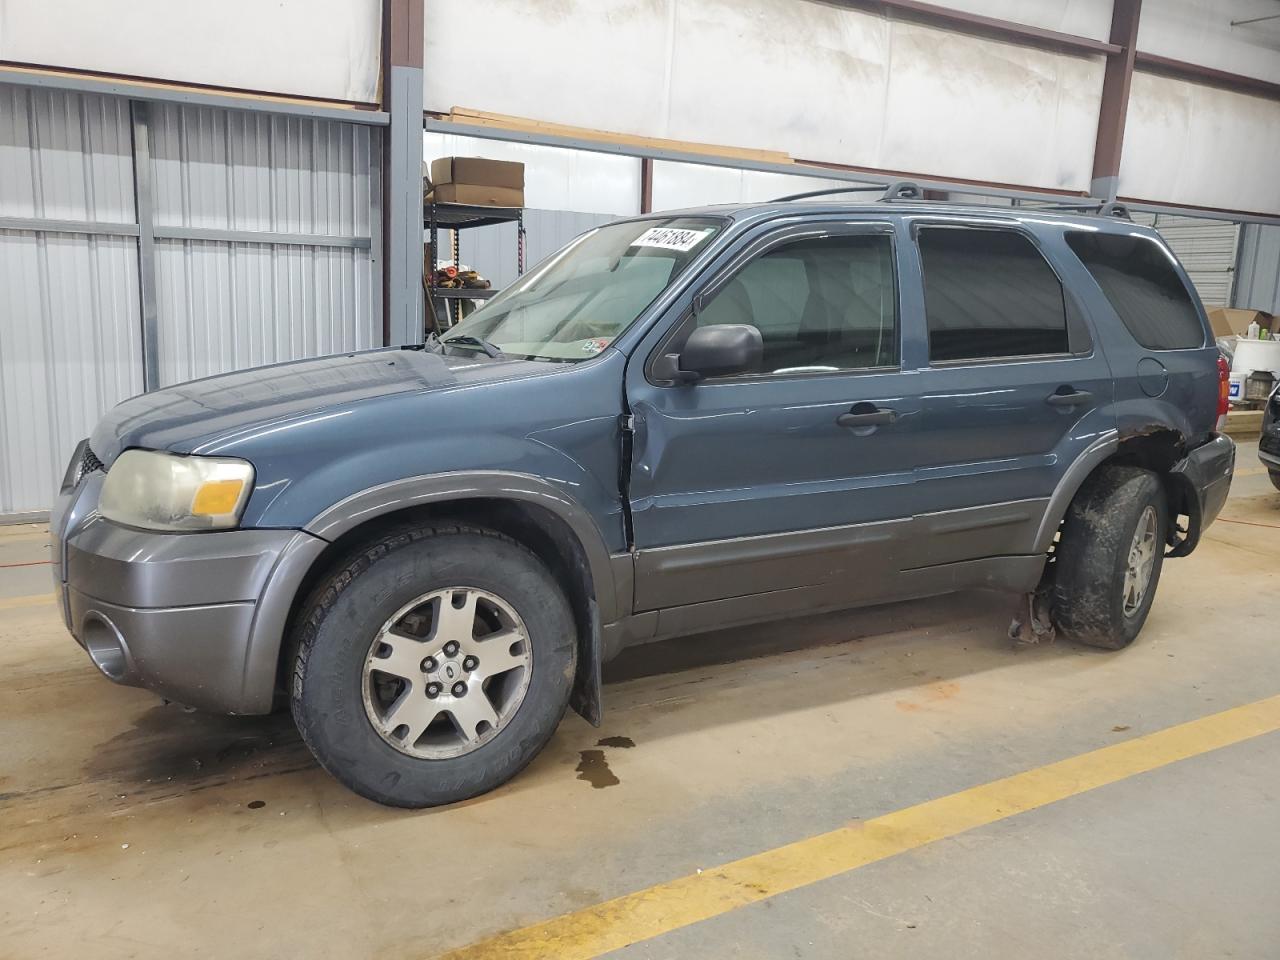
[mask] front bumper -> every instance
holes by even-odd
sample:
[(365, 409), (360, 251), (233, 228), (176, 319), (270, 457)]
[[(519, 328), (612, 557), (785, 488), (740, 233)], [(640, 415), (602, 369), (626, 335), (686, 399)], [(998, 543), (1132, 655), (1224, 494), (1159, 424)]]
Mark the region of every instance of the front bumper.
[[(1280, 472), (1280, 420), (1269, 417), (1264, 423), (1259, 442), (1259, 458), (1262, 463), (1270, 472)], [(1274, 399), (1271, 404), (1277, 404)]]
[(291, 530), (251, 530), (182, 534), (148, 532), (122, 527), (98, 515), (96, 508), (103, 474), (93, 473), (62, 494), (51, 516), (54, 580), (65, 624), (101, 672), (114, 682), (148, 688), (166, 698), (217, 712), (251, 714), (271, 711), (280, 645), (291, 604), (306, 569), (327, 543), (303, 532)]

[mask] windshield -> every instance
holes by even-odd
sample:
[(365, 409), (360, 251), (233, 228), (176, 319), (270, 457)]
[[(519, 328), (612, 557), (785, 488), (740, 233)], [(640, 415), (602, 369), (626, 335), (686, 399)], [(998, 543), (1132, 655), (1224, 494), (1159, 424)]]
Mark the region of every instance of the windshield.
[(576, 361), (587, 359), (606, 348), (670, 285), (722, 227), (722, 221), (707, 218), (669, 217), (632, 221), (603, 226), (581, 235), (445, 334), (440, 341), (447, 348), (472, 352), (500, 351), (505, 355), (530, 359)]

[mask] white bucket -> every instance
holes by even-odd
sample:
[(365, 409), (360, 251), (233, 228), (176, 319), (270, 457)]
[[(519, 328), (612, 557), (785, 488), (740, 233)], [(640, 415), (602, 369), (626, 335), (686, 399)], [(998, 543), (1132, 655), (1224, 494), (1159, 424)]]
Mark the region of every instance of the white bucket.
[(1228, 397), (1231, 402), (1239, 402), (1243, 400), (1245, 393), (1245, 382), (1247, 379), (1247, 374), (1233, 371), (1230, 375), (1229, 380), (1229, 390)]

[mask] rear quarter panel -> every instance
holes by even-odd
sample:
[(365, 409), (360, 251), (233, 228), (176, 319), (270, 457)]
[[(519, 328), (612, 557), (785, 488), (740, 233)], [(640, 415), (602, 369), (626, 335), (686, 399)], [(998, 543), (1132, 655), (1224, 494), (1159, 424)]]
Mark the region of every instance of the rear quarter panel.
[[(1205, 336), (1204, 346), (1179, 350), (1156, 350), (1144, 346), (1134, 339), (1097, 283), (1067, 244), (1062, 229), (1048, 240), (1064, 278), (1068, 281), (1091, 316), (1095, 335), (1109, 363), (1114, 380), (1113, 411), (1120, 438), (1141, 435), (1161, 429), (1175, 429), (1193, 445), (1207, 439), (1216, 425), (1218, 397), (1217, 352), (1201, 302), (1180, 263), (1176, 269), (1197, 310)], [(1167, 250), (1167, 246), (1152, 229), (1126, 225), (1120, 228), (1154, 240)], [(1162, 388), (1158, 370), (1164, 371)]]

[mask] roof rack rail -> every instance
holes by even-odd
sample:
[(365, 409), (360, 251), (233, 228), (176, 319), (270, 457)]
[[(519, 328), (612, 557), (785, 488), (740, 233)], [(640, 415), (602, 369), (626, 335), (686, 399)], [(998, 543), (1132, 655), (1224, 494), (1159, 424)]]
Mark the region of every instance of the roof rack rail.
[(907, 180), (894, 181), (887, 185), (881, 198), (883, 200), (896, 200), (903, 199), (920, 200), (925, 199), (925, 192), (917, 183)]
[(883, 187), (879, 185), (869, 185), (854, 187), (829, 188), (798, 193), (775, 198), (773, 202), (784, 202), (811, 198), (846, 193), (869, 192), (881, 191)]
[(1121, 219), (1133, 220), (1126, 205), (1112, 201), (1090, 200), (1082, 200), (1077, 202), (1052, 203), (1027, 209), (1044, 210), (1055, 210), (1089, 212), (1095, 212), (1099, 215), (1113, 217)]
[[(880, 201), (905, 200), (925, 200), (925, 191), (918, 183), (908, 180), (891, 181), (887, 186), (872, 185), (823, 189), (793, 194), (777, 198), (774, 202), (783, 202), (850, 193), (857, 193), (881, 191)], [(1094, 212), (1101, 216), (1133, 220), (1126, 205), (1113, 201), (1106, 201), (1083, 197), (1080, 201), (1052, 202), (1024, 209)], [(948, 187), (947, 193), (981, 193), (976, 189), (964, 189)]]
[(872, 185), (823, 189), (793, 194), (776, 198), (773, 202), (784, 202), (838, 194), (868, 192), (881, 192), (880, 200), (899, 199), (923, 199), (924, 192), (914, 181), (893, 181), (887, 185)]

